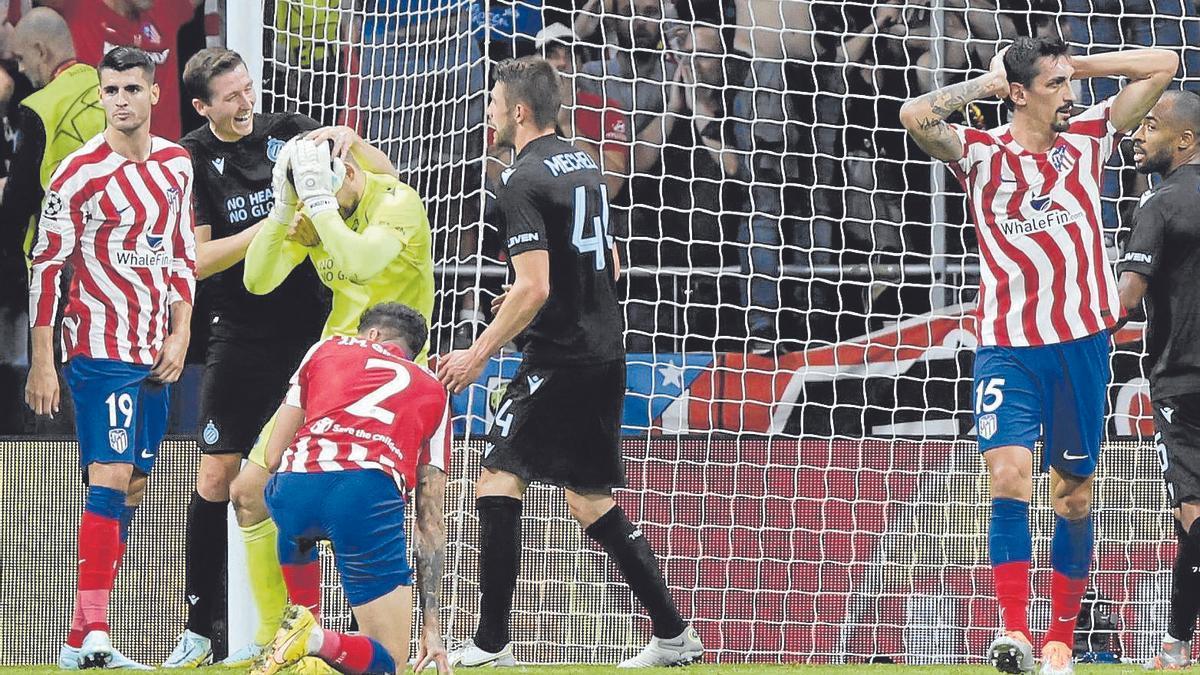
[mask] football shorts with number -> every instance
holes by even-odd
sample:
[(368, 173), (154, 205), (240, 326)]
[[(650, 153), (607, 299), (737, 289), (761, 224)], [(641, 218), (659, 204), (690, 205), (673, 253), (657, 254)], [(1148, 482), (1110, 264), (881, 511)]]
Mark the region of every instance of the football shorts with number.
[(974, 371), (974, 406), (977, 437), (980, 451), (1012, 445), (1033, 449), (1038, 438), (1044, 438), (1045, 448), (1041, 464), (1043, 470), (1050, 466), (1072, 476), (1088, 476), (1094, 473), (1099, 456), (1106, 402), (1106, 388), (1110, 378), (1110, 333), (1104, 331), (1082, 339), (1050, 345), (1029, 347), (980, 346), (976, 353)]
[(1156, 444), (1170, 503), (1173, 508), (1184, 502), (1200, 500), (1200, 393), (1188, 393), (1153, 401)]
[(528, 482), (539, 482), (567, 488), (582, 494), (602, 493), (625, 485), (624, 466), (620, 451), (620, 429), (626, 377), (624, 361), (591, 365), (563, 366), (540, 366), (522, 362), (499, 404), (487, 436), (482, 466), (511, 473)]
[(127, 363), (122, 361), (76, 356), (70, 360), (64, 370), (64, 376), (76, 410), (77, 435), (80, 448), (80, 465), (85, 468), (92, 463), (113, 463), (132, 464), (137, 471), (149, 475), (158, 456), (159, 446), (167, 428), (170, 386), (149, 380), (150, 366)]

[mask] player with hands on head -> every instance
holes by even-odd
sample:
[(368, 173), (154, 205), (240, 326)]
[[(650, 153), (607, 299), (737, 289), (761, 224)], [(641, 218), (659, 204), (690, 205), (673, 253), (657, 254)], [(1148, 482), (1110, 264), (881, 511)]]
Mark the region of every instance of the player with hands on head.
[[(416, 308), (428, 320), (433, 308), (433, 270), (430, 229), (425, 210), (416, 191), (391, 176), (376, 174), (361, 168), (352, 154), (344, 160), (333, 156), (328, 141), (296, 137), (282, 150), (284, 171), (276, 171), (273, 179), (281, 196), (248, 249), (243, 280), (250, 293), (268, 293), (293, 269), (308, 257), (322, 281), (333, 291), (332, 307), (322, 335), (353, 335), (364, 308), (388, 300)], [(312, 227), (317, 243), (310, 247), (287, 237), (294, 218), (299, 217)], [(416, 358), (419, 364), (427, 359), (427, 345), (422, 345)]]
[(185, 149), (150, 133), (151, 111), (158, 98), (154, 61), (140, 49), (117, 46), (99, 62), (100, 101), (106, 113), (107, 128), (64, 159), (53, 174), (42, 209), (32, 267), (30, 306), (32, 357), (25, 399), (37, 415), (57, 413), (60, 394), (54, 358), (53, 332), (63, 270), (69, 264), (74, 274), (63, 313), (64, 375), (76, 409), (76, 428), (87, 493), (78, 536), (78, 582), (71, 629), (57, 659), (62, 669), (98, 667), (148, 669), (115, 651), (109, 636), (108, 608), (133, 516), (143, 496), (167, 426), (170, 385), (180, 377), (190, 335), (190, 319), (195, 286), (195, 253), (192, 210), (193, 170)]
[[(989, 647), (989, 657), (1002, 672), (1030, 672), (1034, 669), (1033, 642), (1028, 620), (1032, 542), (1029, 520), (1035, 441), (1045, 438), (1041, 470), (1048, 469), (1055, 522), (1051, 546), (1051, 620), (1041, 651), (1043, 675), (1074, 673), (1072, 650), (1076, 620), (1086, 588), (1094, 543), (1092, 509), (1093, 478), (1099, 457), (1109, 376), (1110, 331), (1121, 314), (1116, 281), (1105, 255), (1101, 228), (1100, 177), (1123, 136), (1139, 124), (1175, 76), (1179, 55), (1162, 49), (1138, 49), (1082, 56), (1069, 55), (1068, 46), (1058, 38), (1020, 38), (996, 55), (987, 74), (908, 100), (901, 109), (900, 120), (921, 149), (946, 163), (964, 187), (979, 237), (982, 267), (979, 293), (978, 342), (974, 364), (975, 418), (979, 449), (989, 472), (992, 501), (988, 548), (1004, 630)], [(949, 123), (946, 118), (972, 101), (1001, 96), (1012, 111), (1012, 122), (989, 131)], [(1129, 78), (1119, 93), (1072, 116), (1075, 101), (1071, 80), (1110, 76)]]
[(452, 673), (441, 637), (439, 592), (444, 568), (446, 540), (444, 500), (452, 437), (448, 393), (430, 373), (411, 360), (427, 341), (427, 323), (417, 310), (395, 303), (383, 303), (368, 309), (361, 319), (357, 336), (329, 337), (312, 348), (293, 377), (288, 395), (279, 409), (266, 456), (273, 475), (267, 486), (267, 504), (280, 529), (279, 554), (282, 564), (304, 564), (317, 559), (317, 541), (330, 540), (345, 592), (362, 634), (345, 634), (323, 629), (305, 605), (292, 604), (271, 644), (254, 665), (252, 675), (270, 675), (306, 657), (316, 656), (343, 673), (398, 673), (408, 658), (412, 613), (412, 571), (408, 566), (405, 533), (406, 494), (416, 492), (414, 526), (416, 578), (421, 605), (422, 625), (415, 671), (433, 665), (443, 674)]

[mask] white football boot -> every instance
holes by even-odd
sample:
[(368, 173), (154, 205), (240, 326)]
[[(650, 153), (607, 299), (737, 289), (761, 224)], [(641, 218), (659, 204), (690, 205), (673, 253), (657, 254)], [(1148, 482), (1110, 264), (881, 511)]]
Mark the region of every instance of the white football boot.
[(450, 666), (466, 668), (477, 667), (509, 667), (517, 665), (513, 652), (511, 641), (499, 651), (494, 653), (485, 651), (478, 647), (471, 638), (469, 639), (457, 649), (450, 652), (448, 658)]
[(1054, 641), (1045, 644), (1042, 649), (1042, 665), (1040, 675), (1073, 675), (1075, 671), (1072, 651), (1071, 647), (1062, 642)]
[(1035, 664), (1032, 645), (1022, 632), (1016, 631), (1010, 631), (1000, 635), (992, 641), (988, 651), (988, 659), (1000, 672), (1012, 674), (1027, 673), (1034, 672)]
[[(104, 668), (109, 669), (153, 670), (153, 668), (130, 659), (114, 648), (109, 643), (110, 657)], [(57, 664), (60, 670), (77, 670), (83, 667), (81, 663), (81, 656), (82, 648), (74, 648), (64, 644), (60, 649)]]
[(617, 668), (626, 668), (669, 667), (687, 665), (702, 660), (704, 648), (699, 636), (693, 627), (689, 625), (680, 635), (670, 639), (652, 637), (649, 643), (635, 656), (620, 663)]
[(180, 636), (177, 644), (169, 656), (162, 664), (163, 668), (195, 668), (212, 663), (212, 649), (211, 640), (192, 631), (186, 629)]

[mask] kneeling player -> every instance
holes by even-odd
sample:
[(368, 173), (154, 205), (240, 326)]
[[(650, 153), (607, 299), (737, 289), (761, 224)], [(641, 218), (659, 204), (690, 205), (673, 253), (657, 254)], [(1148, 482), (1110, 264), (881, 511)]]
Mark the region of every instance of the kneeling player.
[(435, 378), (411, 360), (427, 341), (426, 321), (417, 311), (394, 302), (373, 306), (360, 319), (358, 337), (332, 337), (311, 348), (294, 377), (267, 446), (268, 460), (275, 474), (267, 484), (267, 506), (279, 529), (279, 559), (284, 566), (310, 564), (317, 559), (317, 541), (330, 540), (346, 594), (363, 634), (349, 635), (322, 629), (304, 605), (289, 606), (282, 626), (254, 666), (253, 674), (269, 675), (307, 656), (318, 656), (342, 673), (395, 673), (409, 653), (412, 601), (404, 528), (406, 491), (416, 485), (416, 556), (423, 629), (416, 670), (435, 662), (440, 672), (450, 672), (438, 621), (440, 587), (445, 548), (443, 503), (450, 444), (448, 395)]

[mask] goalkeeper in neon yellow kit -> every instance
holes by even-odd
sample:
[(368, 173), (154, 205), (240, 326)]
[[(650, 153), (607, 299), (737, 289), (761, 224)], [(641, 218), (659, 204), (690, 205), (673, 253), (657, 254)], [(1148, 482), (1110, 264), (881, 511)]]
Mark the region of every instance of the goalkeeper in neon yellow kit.
[[(274, 206), (247, 249), (244, 265), (244, 285), (253, 294), (266, 294), (283, 282), (291, 270), (308, 258), (333, 294), (332, 307), (321, 337), (356, 335), (359, 318), (366, 309), (381, 302), (397, 302), (417, 309), (429, 322), (434, 302), (431, 232), (425, 209), (417, 192), (394, 177), (366, 172), (351, 160), (332, 158), (327, 142), (293, 138), (281, 149), (273, 174)], [(291, 597), (291, 603), (318, 608), (320, 595), (319, 563), (283, 566), (281, 577), (275, 525), (266, 514), (263, 489), (269, 476), (265, 462), (265, 446), (275, 422), (274, 417), (266, 424), (231, 490), (238, 500), (252, 500), (261, 505), (262, 521), (243, 529), (255, 603), (261, 616), (279, 616), (289, 602), (283, 576), (289, 577), (288, 587), (306, 589), (303, 597)], [(297, 211), (312, 229), (307, 238), (294, 232)], [(261, 630), (254, 641), (260, 646), (271, 638)], [(415, 360), (423, 365), (427, 361), (427, 344)]]

